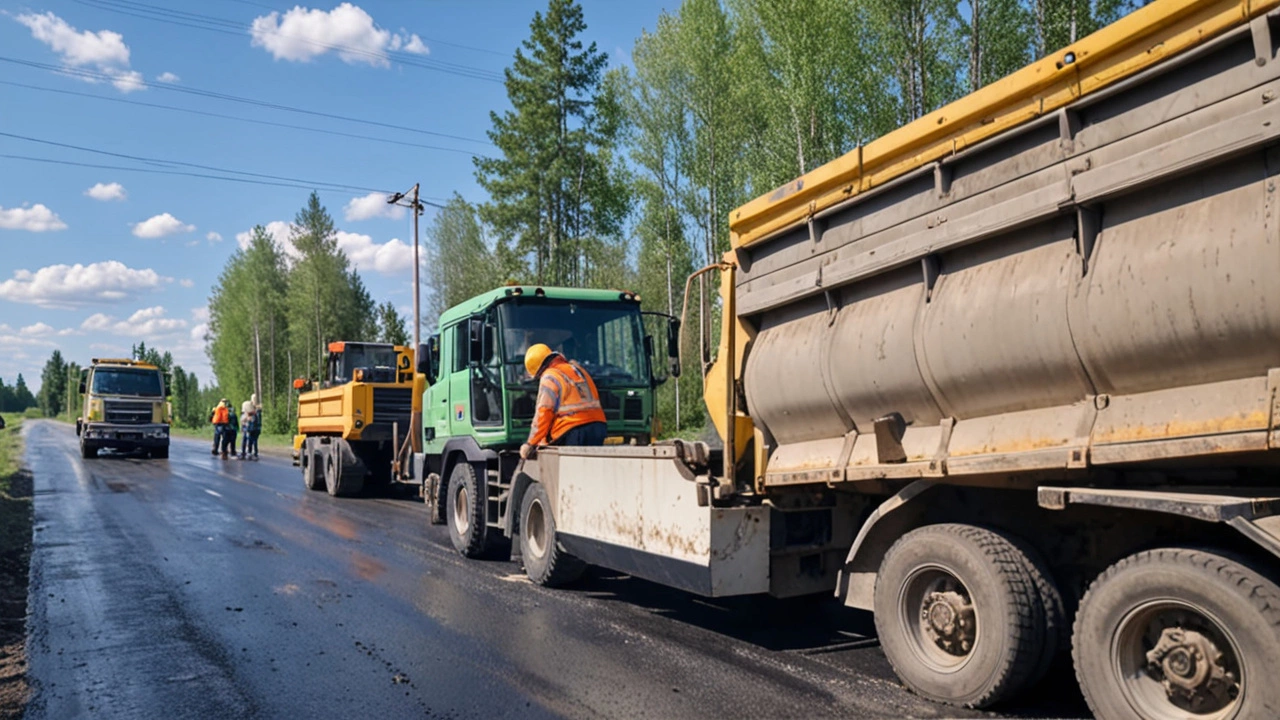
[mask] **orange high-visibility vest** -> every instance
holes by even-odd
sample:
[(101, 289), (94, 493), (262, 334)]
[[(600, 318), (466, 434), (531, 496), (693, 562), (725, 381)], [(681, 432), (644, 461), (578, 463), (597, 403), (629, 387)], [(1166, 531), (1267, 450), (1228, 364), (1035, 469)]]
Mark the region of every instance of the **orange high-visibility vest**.
[(229, 423), (229, 411), (227, 407), (223, 406), (219, 406), (214, 410), (213, 420), (213, 424), (218, 425), (224, 425)]
[(535, 445), (555, 441), (573, 428), (595, 422), (606, 422), (597, 388), (589, 375), (580, 365), (557, 358), (542, 373), (533, 424), (528, 442)]

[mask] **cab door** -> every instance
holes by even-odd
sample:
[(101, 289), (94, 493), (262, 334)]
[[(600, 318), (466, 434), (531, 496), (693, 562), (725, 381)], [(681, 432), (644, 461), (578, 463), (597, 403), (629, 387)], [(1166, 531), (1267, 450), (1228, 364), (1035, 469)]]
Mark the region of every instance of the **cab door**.
[(473, 428), (470, 404), (471, 373), (469, 365), (469, 319), (447, 329), (442, 335), (442, 344), (448, 347), (449, 359), (447, 364), (442, 363), (442, 372), (446, 373), (448, 389), (447, 411), (450, 436), (463, 436), (473, 434)]

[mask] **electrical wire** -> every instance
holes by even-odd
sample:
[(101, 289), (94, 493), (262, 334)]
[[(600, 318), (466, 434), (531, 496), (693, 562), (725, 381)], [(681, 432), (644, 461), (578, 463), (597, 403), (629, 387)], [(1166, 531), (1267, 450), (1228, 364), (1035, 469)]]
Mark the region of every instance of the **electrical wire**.
[[(135, 84), (149, 88), (182, 93), (281, 111), (416, 133), (461, 141), (487, 145), (493, 145), (488, 141), (378, 121), (341, 115), (291, 106), (200, 89), (183, 85), (177, 85), (140, 80)], [(30, 67), (98, 82), (110, 82), (118, 79), (112, 75), (78, 68), (71, 68), (8, 57), (0, 56), (0, 62)]]
[[(237, 36), (249, 34), (247, 24), (229, 19), (161, 7), (131, 0), (74, 0), (79, 4), (114, 13), (179, 26)], [(347, 45), (331, 44), (274, 31), (274, 36), (301, 42), (325, 50), (329, 50), (379, 63), (392, 59), (401, 64), (437, 71), (483, 81), (499, 83), (503, 76), (497, 72), (469, 66), (424, 58), (420, 55), (401, 51), (376, 51)]]
[(487, 158), (488, 156), (462, 149), (423, 144), (311, 127), (229, 115), (208, 111), (96, 94), (0, 80), (1, 85), (72, 96), (89, 98), (104, 101), (187, 113), (206, 117), (230, 120), (261, 125), (370, 141), (410, 147), (462, 154), (473, 157)]

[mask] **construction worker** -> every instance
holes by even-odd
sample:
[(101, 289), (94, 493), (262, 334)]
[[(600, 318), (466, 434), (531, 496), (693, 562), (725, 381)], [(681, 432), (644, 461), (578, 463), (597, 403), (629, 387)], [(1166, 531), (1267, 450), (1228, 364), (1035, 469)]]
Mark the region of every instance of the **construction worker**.
[(551, 350), (547, 345), (539, 343), (528, 348), (525, 357), (525, 366), (530, 375), (539, 381), (539, 388), (531, 432), (527, 441), (520, 449), (521, 458), (532, 457), (534, 448), (539, 445), (598, 446), (603, 445), (607, 432), (606, 420), (595, 383), (586, 371), (578, 364)]
[(210, 419), (214, 428), (214, 435), (213, 456), (221, 453), (224, 459), (227, 457), (226, 436), (231, 414), (228, 400), (224, 397), (211, 412)]

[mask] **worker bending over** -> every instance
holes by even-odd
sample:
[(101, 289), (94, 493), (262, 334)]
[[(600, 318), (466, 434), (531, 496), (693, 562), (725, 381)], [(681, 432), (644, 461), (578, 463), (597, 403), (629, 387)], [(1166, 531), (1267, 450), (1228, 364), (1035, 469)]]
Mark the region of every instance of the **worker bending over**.
[(570, 446), (603, 446), (607, 431), (606, 421), (595, 382), (580, 365), (551, 350), (547, 345), (540, 343), (530, 346), (525, 355), (525, 366), (530, 375), (539, 381), (536, 409), (528, 441), (520, 449), (521, 458), (529, 458), (536, 446), (548, 444)]

